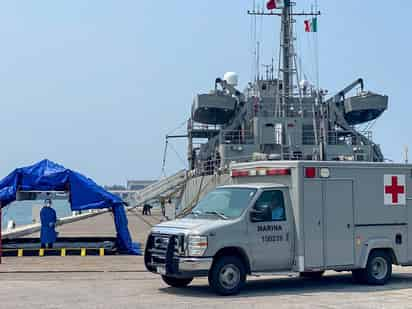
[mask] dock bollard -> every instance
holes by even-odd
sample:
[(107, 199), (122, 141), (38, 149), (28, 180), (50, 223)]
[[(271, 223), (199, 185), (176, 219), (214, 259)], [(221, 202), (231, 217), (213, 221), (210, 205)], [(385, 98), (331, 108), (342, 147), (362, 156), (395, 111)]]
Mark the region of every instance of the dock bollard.
[(19, 257), (23, 257), (23, 249), (18, 249), (17, 256)]
[(39, 249), (39, 256), (42, 257), (44, 256), (44, 252), (45, 252), (44, 248), (40, 248), (42, 249)]
[(99, 248), (99, 256), (104, 256), (105, 254), (105, 252), (104, 248)]
[(81, 248), (81, 254), (79, 254), (83, 257), (86, 256), (86, 248)]
[(64, 257), (66, 256), (66, 248), (62, 248), (61, 251), (61, 256)]

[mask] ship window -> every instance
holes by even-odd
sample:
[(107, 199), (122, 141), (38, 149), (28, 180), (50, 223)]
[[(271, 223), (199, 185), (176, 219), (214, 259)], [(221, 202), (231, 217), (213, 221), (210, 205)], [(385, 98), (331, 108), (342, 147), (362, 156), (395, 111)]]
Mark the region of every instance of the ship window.
[(262, 84), (262, 90), (266, 90), (267, 89), (267, 85), (266, 84)]

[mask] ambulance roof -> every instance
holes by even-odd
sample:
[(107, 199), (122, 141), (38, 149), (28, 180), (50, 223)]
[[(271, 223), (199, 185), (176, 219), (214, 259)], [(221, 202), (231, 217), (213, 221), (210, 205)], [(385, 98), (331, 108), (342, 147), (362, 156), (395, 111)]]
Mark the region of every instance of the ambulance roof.
[(241, 184), (227, 185), (217, 187), (219, 188), (250, 188), (259, 189), (274, 188), (287, 187), (287, 186), (283, 184), (273, 183), (249, 183), (245, 184)]

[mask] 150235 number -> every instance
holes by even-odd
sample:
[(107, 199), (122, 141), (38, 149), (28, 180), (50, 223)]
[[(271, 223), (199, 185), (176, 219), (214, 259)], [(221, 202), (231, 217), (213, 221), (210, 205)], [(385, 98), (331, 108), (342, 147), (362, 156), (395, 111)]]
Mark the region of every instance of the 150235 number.
[(282, 242), (284, 240), (283, 235), (265, 235), (261, 237), (263, 243), (264, 242)]

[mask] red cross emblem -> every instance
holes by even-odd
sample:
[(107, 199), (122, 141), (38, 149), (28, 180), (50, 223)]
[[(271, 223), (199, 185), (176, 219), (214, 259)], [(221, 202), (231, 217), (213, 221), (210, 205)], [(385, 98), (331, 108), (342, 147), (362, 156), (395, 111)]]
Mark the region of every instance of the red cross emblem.
[(406, 197), (405, 192), (406, 194), (405, 175), (384, 175), (384, 191), (385, 195), (384, 199), (386, 205), (399, 205), (406, 204)]

